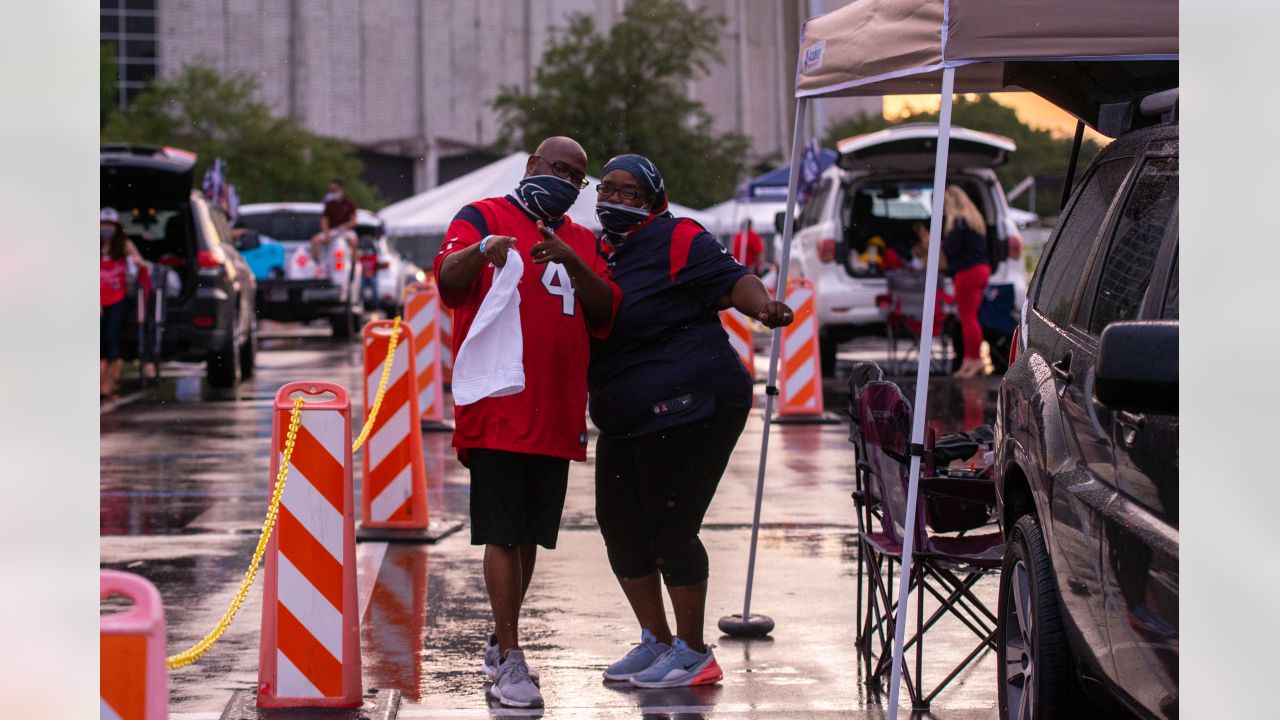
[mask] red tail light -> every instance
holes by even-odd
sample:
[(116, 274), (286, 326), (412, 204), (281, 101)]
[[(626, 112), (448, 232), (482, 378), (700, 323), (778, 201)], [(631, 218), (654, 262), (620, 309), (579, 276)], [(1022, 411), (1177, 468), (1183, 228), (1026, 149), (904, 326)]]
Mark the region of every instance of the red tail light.
[(1009, 352), (1008, 365), (1012, 366), (1018, 355), (1020, 340), (1020, 328), (1015, 328), (1012, 338), (1011, 346)]
[(1024, 243), (1020, 235), (1015, 233), (1009, 236), (1008, 245), (1008, 258), (1016, 260), (1022, 257)]
[(193, 319), (193, 324), (197, 327), (206, 328), (210, 328), (214, 326), (214, 317), (210, 316), (195, 316)]
[(222, 267), (222, 259), (214, 253), (209, 251), (200, 251), (197, 255), (197, 267), (201, 269), (213, 269)]
[(836, 242), (834, 238), (821, 238), (817, 245), (817, 251), (819, 260), (824, 263), (830, 263), (835, 260), (836, 252)]

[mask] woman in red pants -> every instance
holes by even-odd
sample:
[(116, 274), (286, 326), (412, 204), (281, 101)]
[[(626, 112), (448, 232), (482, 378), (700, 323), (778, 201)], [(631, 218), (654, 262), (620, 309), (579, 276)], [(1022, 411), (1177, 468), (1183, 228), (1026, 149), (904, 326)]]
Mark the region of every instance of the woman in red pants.
[(980, 356), (982, 333), (978, 318), (978, 313), (990, 275), (985, 218), (966, 193), (957, 185), (948, 185), (944, 195), (944, 220), (942, 238), (942, 251), (945, 256), (947, 270), (953, 278), (958, 318), (961, 325), (963, 341), (963, 361), (953, 377), (968, 378), (984, 374), (985, 368)]

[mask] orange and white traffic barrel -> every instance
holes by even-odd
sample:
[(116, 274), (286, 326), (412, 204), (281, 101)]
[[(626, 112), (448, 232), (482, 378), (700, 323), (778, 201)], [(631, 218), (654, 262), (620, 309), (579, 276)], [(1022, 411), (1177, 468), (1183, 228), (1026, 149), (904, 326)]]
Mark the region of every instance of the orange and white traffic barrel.
[[(402, 323), (382, 402), (362, 451), (362, 528), (385, 529), (426, 530), (429, 524), (419, 407), (415, 355), (416, 334)], [(378, 391), (394, 322), (379, 319), (366, 324), (363, 333), (364, 367), (364, 417), (367, 422)]]
[(832, 419), (824, 414), (818, 332), (813, 283), (805, 277), (795, 277), (788, 280), (785, 301), (794, 311), (794, 321), (782, 330), (782, 367), (777, 422), (828, 422)]
[(723, 327), (728, 335), (730, 344), (738, 355), (752, 381), (756, 381), (754, 338), (748, 318), (737, 310), (732, 308), (720, 312), (720, 317)]
[(113, 570), (101, 570), (100, 575), (100, 600), (117, 594), (131, 600), (132, 606), (125, 611), (100, 617), (100, 717), (104, 720), (163, 720), (168, 717), (168, 693), (165, 660), (165, 624), (161, 598), (155, 586), (140, 576)]
[(300, 411), (301, 415), (275, 528), (268, 544), (264, 567), (264, 592), (257, 705), (261, 708), (307, 707), (348, 708), (362, 704), (361, 664), (357, 594), (351, 435), (351, 407), (347, 391), (340, 385), (322, 382), (292, 382), (279, 389), (273, 406), (271, 481), (275, 481), (283, 455), (294, 395), (301, 393), (306, 400)]
[(441, 426), (444, 420), (444, 399), (442, 365), (442, 347), (439, 319), (441, 315), (438, 289), (432, 284), (416, 284), (407, 289), (405, 304), (405, 322), (412, 331), (417, 390), (418, 394), (417, 403), (421, 413), (420, 418), (424, 425)]

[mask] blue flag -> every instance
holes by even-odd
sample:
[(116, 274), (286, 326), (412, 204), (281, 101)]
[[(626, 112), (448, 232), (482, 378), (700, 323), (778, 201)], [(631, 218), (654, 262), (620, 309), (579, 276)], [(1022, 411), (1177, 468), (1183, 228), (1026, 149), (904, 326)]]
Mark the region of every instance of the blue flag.
[(806, 147), (802, 157), (800, 168), (800, 176), (797, 189), (797, 203), (802, 205), (807, 201), (821, 174), (821, 169), (819, 161), (819, 147), (816, 140), (811, 140)]

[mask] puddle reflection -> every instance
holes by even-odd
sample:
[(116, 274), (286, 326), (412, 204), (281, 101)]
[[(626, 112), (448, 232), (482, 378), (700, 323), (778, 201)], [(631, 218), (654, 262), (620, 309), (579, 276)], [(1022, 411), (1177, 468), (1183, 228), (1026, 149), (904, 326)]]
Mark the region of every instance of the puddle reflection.
[(415, 702), (422, 698), (422, 689), (426, 604), (428, 581), (428, 548), (424, 546), (390, 544), (378, 573), (366, 613), (361, 622), (365, 683), (367, 687), (398, 689), (406, 701)]

